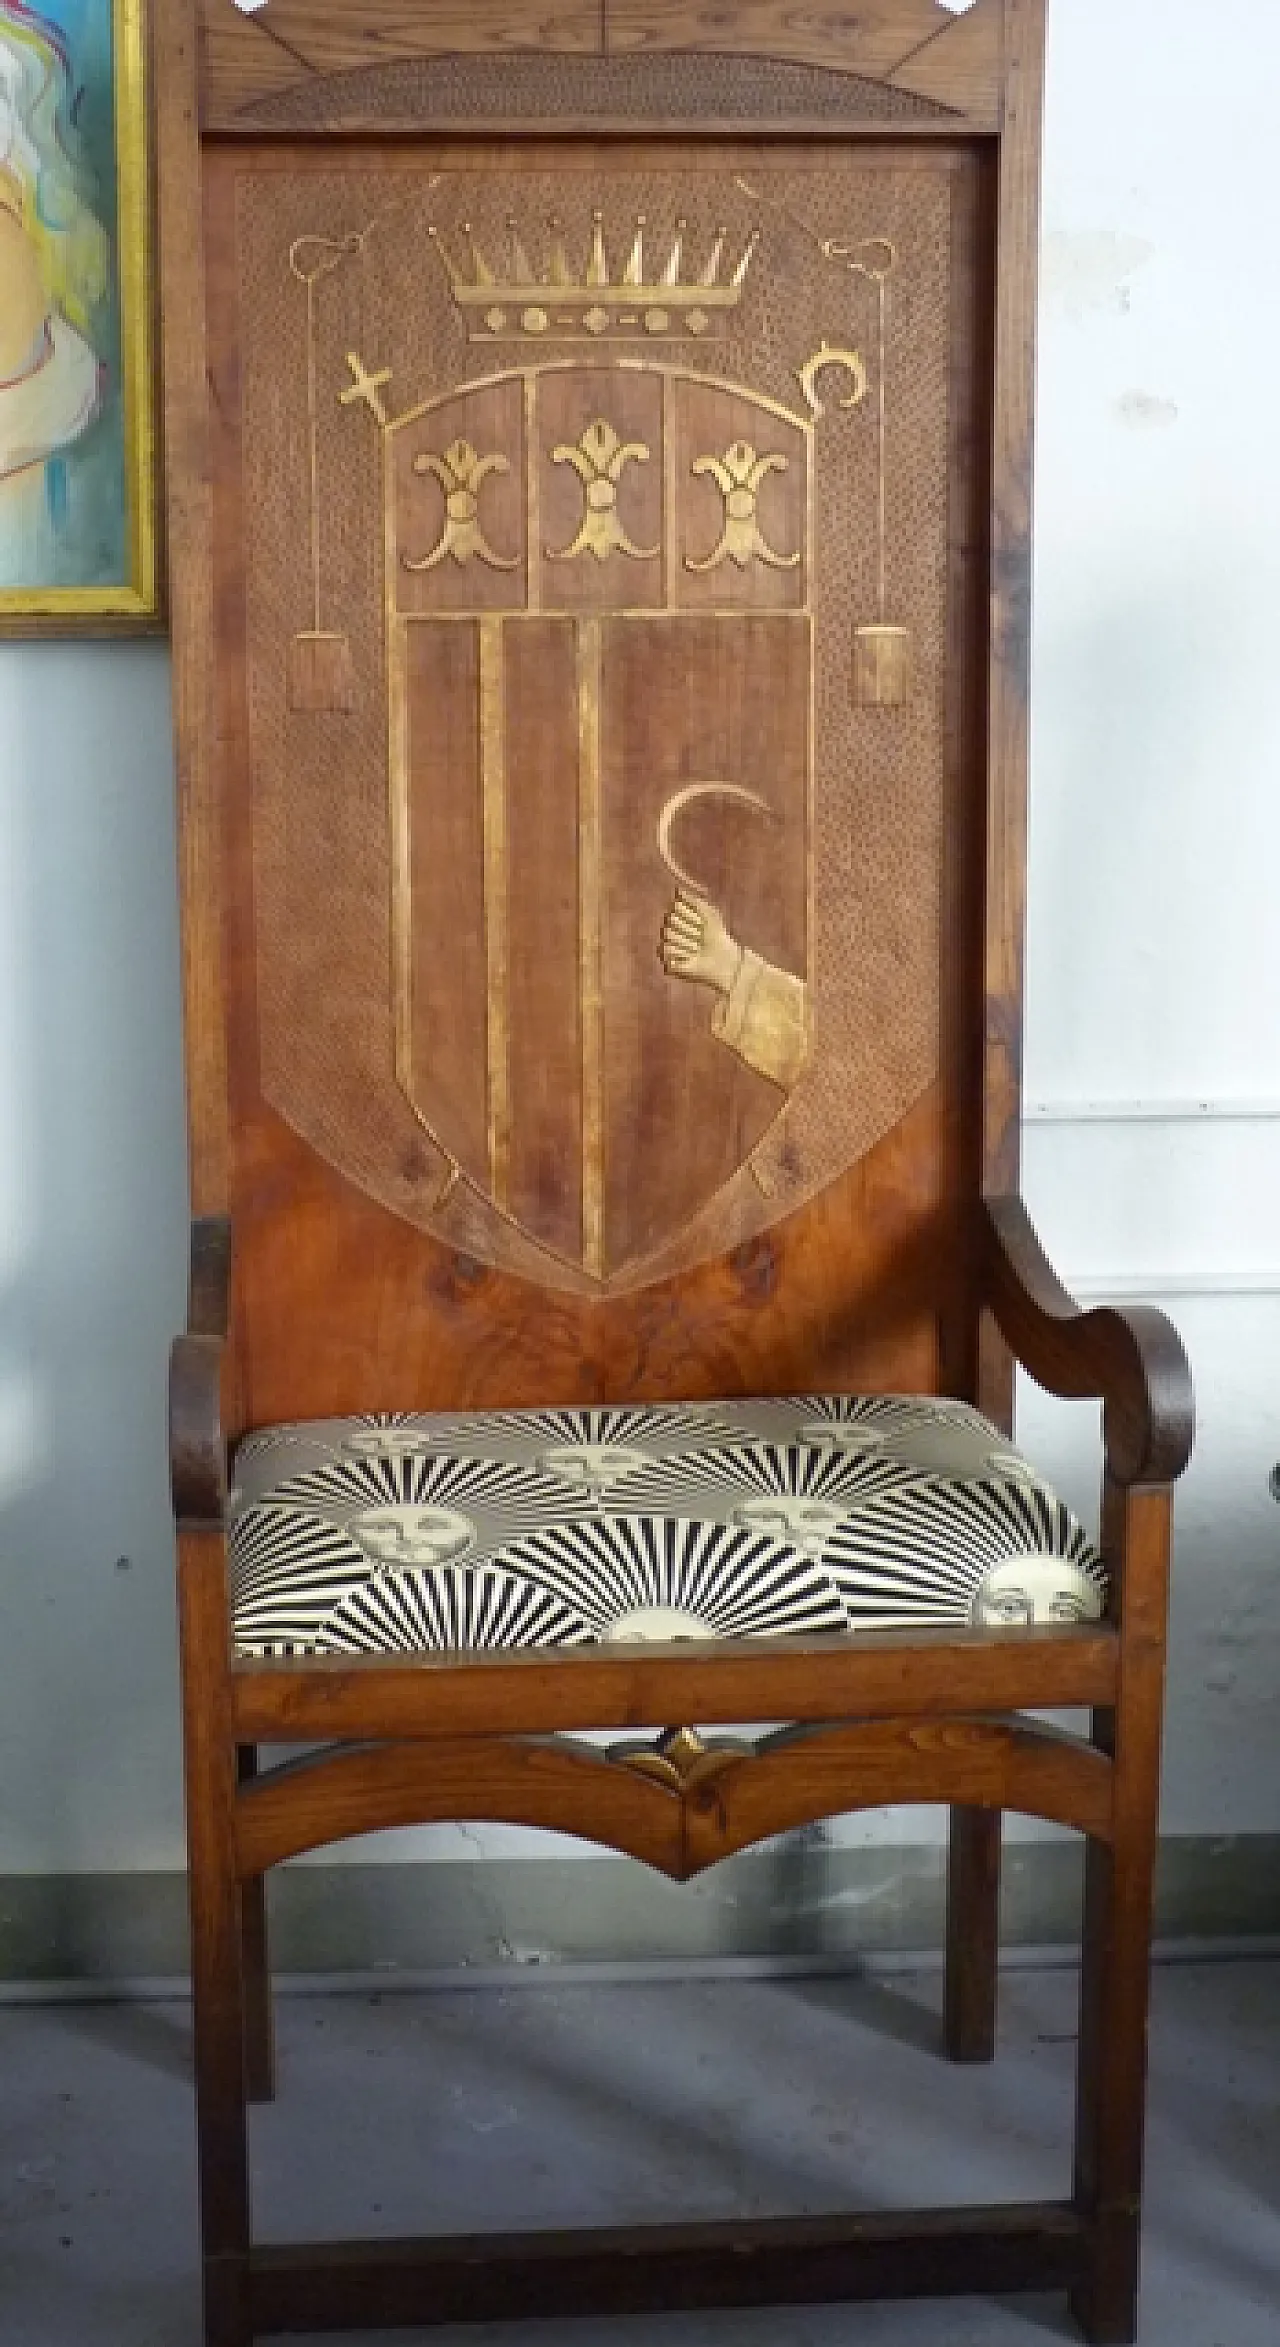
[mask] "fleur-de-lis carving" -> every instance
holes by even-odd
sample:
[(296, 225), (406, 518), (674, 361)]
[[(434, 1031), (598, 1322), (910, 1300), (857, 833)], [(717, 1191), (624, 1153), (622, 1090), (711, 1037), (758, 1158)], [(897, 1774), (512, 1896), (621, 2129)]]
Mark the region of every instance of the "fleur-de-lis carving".
[(759, 490), (768, 474), (786, 472), (790, 460), (779, 452), (758, 455), (750, 443), (740, 440), (730, 445), (722, 456), (704, 455), (694, 460), (691, 470), (695, 476), (709, 476), (720, 490), (724, 503), (722, 534), (712, 553), (703, 560), (685, 556), (685, 569), (697, 573), (711, 571), (728, 559), (743, 570), (756, 560), (774, 569), (793, 569), (801, 562), (800, 552), (784, 557), (768, 545), (760, 530), (756, 513)]
[(614, 550), (636, 560), (653, 560), (661, 548), (641, 549), (630, 540), (617, 511), (618, 483), (628, 462), (649, 462), (651, 451), (642, 441), (622, 441), (613, 426), (604, 418), (597, 418), (586, 428), (575, 445), (561, 443), (552, 450), (553, 463), (570, 465), (583, 487), (583, 511), (578, 531), (569, 545), (559, 550), (547, 548), (548, 559), (565, 560), (589, 553), (602, 562)]
[(404, 567), (415, 574), (431, 570), (447, 556), (462, 565), (475, 558), (498, 570), (515, 570), (520, 556), (502, 557), (488, 544), (479, 515), (479, 496), (482, 484), (490, 476), (510, 473), (508, 458), (497, 453), (481, 457), (469, 442), (459, 437), (442, 455), (423, 453), (414, 458), (413, 470), (419, 476), (430, 475), (439, 483), (445, 498), (444, 526), (437, 544), (421, 559), (402, 558)]

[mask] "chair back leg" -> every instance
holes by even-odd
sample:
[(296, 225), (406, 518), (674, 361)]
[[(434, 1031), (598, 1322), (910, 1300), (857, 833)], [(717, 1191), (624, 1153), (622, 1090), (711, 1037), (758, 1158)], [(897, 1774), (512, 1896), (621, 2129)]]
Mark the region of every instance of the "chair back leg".
[(996, 2036), (999, 1911), (1002, 1818), (999, 1811), (955, 1805), (950, 1809), (943, 2023), (945, 2055), (956, 2063), (984, 2063), (993, 2059)]

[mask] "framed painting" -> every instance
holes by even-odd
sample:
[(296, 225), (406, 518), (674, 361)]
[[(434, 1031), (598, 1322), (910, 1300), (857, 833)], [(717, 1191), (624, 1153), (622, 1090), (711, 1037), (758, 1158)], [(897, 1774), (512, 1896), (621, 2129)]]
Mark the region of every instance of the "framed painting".
[(95, 632), (155, 624), (158, 612), (144, 0), (0, 0), (0, 633)]

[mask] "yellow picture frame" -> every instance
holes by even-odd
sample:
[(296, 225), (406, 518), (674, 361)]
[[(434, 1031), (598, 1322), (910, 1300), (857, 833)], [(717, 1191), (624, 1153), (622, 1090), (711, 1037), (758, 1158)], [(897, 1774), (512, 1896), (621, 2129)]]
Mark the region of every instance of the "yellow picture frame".
[[(41, 545), (56, 537), (56, 577), (14, 577), (27, 541), (4, 537), (5, 522), (0, 498), (0, 636), (129, 632), (155, 629), (161, 620), (148, 77), (147, 0), (35, 0), (35, 34), (32, 9), (10, 10), (0, 1), (0, 68), (9, 63), (8, 83), (0, 73), (0, 133), (6, 104), (11, 118), (9, 156), (21, 131), (15, 96), (44, 71), (74, 100), (77, 142), (86, 117), (100, 158), (109, 135), (110, 174), (96, 171), (97, 198), (106, 272), (93, 320), (106, 319), (107, 354), (98, 351), (99, 409), (73, 445), (40, 457), (22, 467), (23, 444), (11, 458), (12, 478), (20, 472), (28, 509), (36, 492), (35, 475), (44, 494)], [(7, 176), (19, 193), (9, 201), (42, 261), (47, 302), (46, 347), (56, 358), (60, 342), (81, 339), (61, 306), (58, 236), (46, 226), (40, 176), (30, 172), (25, 192), (16, 166)], [(57, 369), (41, 357), (28, 380), (34, 394)], [(47, 83), (31, 119), (48, 122), (53, 104)], [(77, 32), (98, 71), (85, 75), (74, 47)], [(81, 548), (75, 543), (79, 515), (91, 515)], [(6, 487), (0, 407), (0, 493)], [(0, 182), (6, 174), (4, 137), (0, 135)], [(71, 576), (83, 552), (86, 577)], [(0, 401), (11, 386), (0, 374)]]

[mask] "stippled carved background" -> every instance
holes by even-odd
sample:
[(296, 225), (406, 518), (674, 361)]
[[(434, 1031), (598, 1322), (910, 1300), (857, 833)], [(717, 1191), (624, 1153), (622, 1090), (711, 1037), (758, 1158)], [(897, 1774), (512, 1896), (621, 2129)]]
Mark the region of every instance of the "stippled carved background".
[[(561, 216), (570, 251), (584, 250), (597, 203), (616, 243), (640, 211), (658, 248), (684, 214), (696, 252), (711, 222), (761, 234), (743, 298), (724, 337), (686, 362), (804, 412), (795, 372), (824, 342), (861, 349), (872, 371), (872, 395), (851, 415), (835, 412), (836, 378), (818, 386), (834, 400), (814, 434), (816, 647), (811, 1059), (765, 1143), (700, 1212), (612, 1285), (630, 1289), (730, 1249), (788, 1214), (871, 1148), (926, 1090), (939, 1069), (952, 197), (956, 158), (934, 149), (852, 157), (837, 148), (629, 151), (608, 159), (568, 149), (553, 172), (454, 148), (346, 170), (260, 149), (237, 164), (232, 278), (241, 356), (257, 1007), (263, 1096), (315, 1150), (369, 1196), (465, 1252), (543, 1283), (598, 1294), (598, 1282), (537, 1246), (465, 1180), (441, 1199), (447, 1168), (395, 1082), (380, 442), (368, 412), (337, 404), (351, 351), (392, 377), (383, 395), (393, 413), (495, 370), (494, 351), (470, 344), (426, 231), (471, 221), (492, 248), (513, 211), (536, 246), (549, 213)], [(852, 628), (876, 616), (875, 291), (819, 252), (813, 237), (893, 239), (899, 258), (888, 301), (888, 615), (913, 630), (915, 683), (904, 710), (855, 708), (850, 693)], [(289, 638), (311, 625), (305, 292), (288, 267), (297, 238), (363, 241), (317, 285), (317, 454), (324, 625), (349, 637), (356, 681), (350, 713), (291, 710), (285, 686)], [(547, 339), (535, 354), (510, 346), (506, 364), (581, 355)]]
[(846, 122), (854, 115), (866, 121), (909, 123), (944, 118), (952, 109), (907, 90), (818, 67), (737, 57), (639, 56), (589, 58), (524, 54), (513, 58), (419, 58), (307, 79), (238, 111), (237, 125), (308, 132), (354, 123), (397, 129), (430, 122), (599, 118), (653, 124), (696, 120), (701, 112), (757, 123), (773, 119)]

